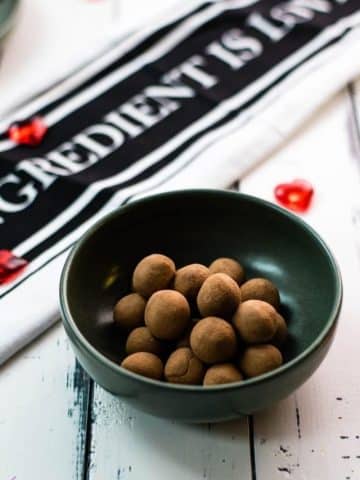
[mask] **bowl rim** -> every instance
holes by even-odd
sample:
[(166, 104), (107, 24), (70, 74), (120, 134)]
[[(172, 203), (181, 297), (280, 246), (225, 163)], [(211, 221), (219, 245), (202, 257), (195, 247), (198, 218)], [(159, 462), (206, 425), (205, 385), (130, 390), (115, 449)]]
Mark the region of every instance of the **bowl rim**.
[[(135, 381), (153, 386), (162, 390), (175, 390), (185, 392), (203, 392), (204, 394), (219, 391), (245, 388), (269, 381), (286, 373), (318, 349), (325, 340), (336, 324), (341, 309), (343, 294), (343, 285), (340, 270), (332, 252), (320, 235), (307, 223), (301, 218), (279, 206), (261, 198), (239, 192), (217, 189), (184, 189), (150, 195), (121, 206), (100, 219), (82, 235), (70, 252), (62, 270), (60, 281), (60, 309), (64, 326), (67, 333), (75, 343), (79, 344), (89, 354), (118, 374), (126, 376)], [(108, 358), (99, 351), (87, 340), (78, 327), (71, 313), (67, 299), (66, 293), (69, 274), (72, 263), (78, 252), (92, 235), (105, 224), (120, 214), (131, 211), (137, 207), (162, 198), (165, 200), (170, 197), (180, 197), (184, 195), (203, 196), (211, 195), (215, 197), (222, 196), (238, 198), (257, 204), (274, 211), (296, 223), (310, 234), (313, 239), (320, 245), (328, 259), (335, 282), (336, 292), (331, 312), (327, 321), (320, 333), (312, 343), (296, 357), (274, 370), (253, 378), (227, 384), (209, 386), (197, 385), (185, 385), (170, 383), (145, 377), (127, 370)]]

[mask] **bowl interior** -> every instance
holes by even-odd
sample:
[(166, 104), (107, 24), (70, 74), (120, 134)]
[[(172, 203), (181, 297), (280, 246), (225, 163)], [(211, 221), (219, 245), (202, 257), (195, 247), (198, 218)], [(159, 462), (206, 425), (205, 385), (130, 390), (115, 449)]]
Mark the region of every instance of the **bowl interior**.
[(327, 249), (318, 237), (300, 221), (288, 213), (257, 199), (230, 192), (188, 191), (157, 196), (131, 204), (115, 213), (93, 228), (79, 243), (71, 257), (64, 287), (70, 313), (80, 331), (91, 344), (105, 356), (119, 363), (124, 355), (124, 338), (112, 325), (112, 309), (118, 298), (130, 290), (131, 274), (136, 264), (142, 257), (155, 252), (165, 254), (173, 258), (178, 267), (194, 262), (208, 264), (220, 255), (238, 259), (245, 267), (249, 278), (259, 276), (269, 278), (280, 288), (283, 314), (288, 321), (290, 337), (285, 349), (285, 359), (290, 361), (313, 343), (327, 324), (339, 298), (339, 280), (336, 267)]

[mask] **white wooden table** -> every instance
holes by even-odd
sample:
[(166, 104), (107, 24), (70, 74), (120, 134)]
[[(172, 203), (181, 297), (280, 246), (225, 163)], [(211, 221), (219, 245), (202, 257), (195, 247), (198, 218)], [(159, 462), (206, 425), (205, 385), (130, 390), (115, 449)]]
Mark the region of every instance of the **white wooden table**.
[(241, 191), (273, 200), (273, 188), (278, 183), (296, 178), (304, 178), (312, 182), (316, 192), (312, 208), (304, 217), (327, 241), (339, 262), (344, 282), (344, 302), (338, 331), (334, 345), (323, 364), (310, 380), (293, 395), (270, 409), (252, 417), (225, 424), (190, 426), (153, 418), (137, 411), (93, 384), (75, 360), (62, 326), (58, 324), (0, 369), (0, 480), (196, 480), (201, 479), (224, 480), (284, 480), (355, 480), (360, 478), (360, 378), (358, 373), (360, 326), (359, 278), (360, 274), (360, 138), (355, 127), (356, 105), (360, 115), (360, 82), (343, 91), (320, 111), (313, 120), (259, 168), (240, 181)]

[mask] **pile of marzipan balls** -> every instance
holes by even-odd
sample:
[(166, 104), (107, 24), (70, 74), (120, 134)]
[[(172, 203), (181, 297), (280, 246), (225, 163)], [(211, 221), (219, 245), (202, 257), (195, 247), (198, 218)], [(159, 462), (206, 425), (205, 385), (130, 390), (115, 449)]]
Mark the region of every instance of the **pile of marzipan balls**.
[(121, 298), (114, 307), (114, 320), (117, 326), (128, 335), (125, 348), (127, 356), (121, 363), (122, 367), (143, 376), (172, 383), (208, 386), (236, 382), (263, 374), (279, 367), (284, 362), (280, 349), (287, 337), (287, 326), (285, 320), (278, 312), (280, 301), (279, 292), (275, 285), (267, 279), (257, 278), (246, 281), (244, 268), (236, 260), (228, 258), (218, 258), (208, 267), (201, 264), (189, 264), (177, 270), (173, 261), (163, 254), (153, 254), (144, 258), (137, 264), (132, 277), (132, 293)]

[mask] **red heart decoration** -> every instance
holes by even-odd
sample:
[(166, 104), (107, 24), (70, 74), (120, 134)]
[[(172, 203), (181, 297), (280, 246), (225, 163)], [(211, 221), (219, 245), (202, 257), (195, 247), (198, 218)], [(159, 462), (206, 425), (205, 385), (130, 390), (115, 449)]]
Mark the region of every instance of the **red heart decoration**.
[(275, 197), (279, 203), (290, 210), (302, 213), (307, 211), (310, 205), (314, 192), (312, 185), (308, 181), (300, 179), (296, 179), (292, 181), (293, 182), (280, 184), (275, 187), (274, 192)]
[(16, 256), (9, 250), (0, 250), (0, 285), (3, 285), (12, 282), (15, 278), (19, 276), (28, 264), (26, 260)]
[(36, 146), (40, 144), (48, 130), (48, 128), (43, 119), (38, 116), (36, 116), (27, 120), (16, 122), (11, 125), (8, 130), (8, 135), (11, 140), (19, 145)]

